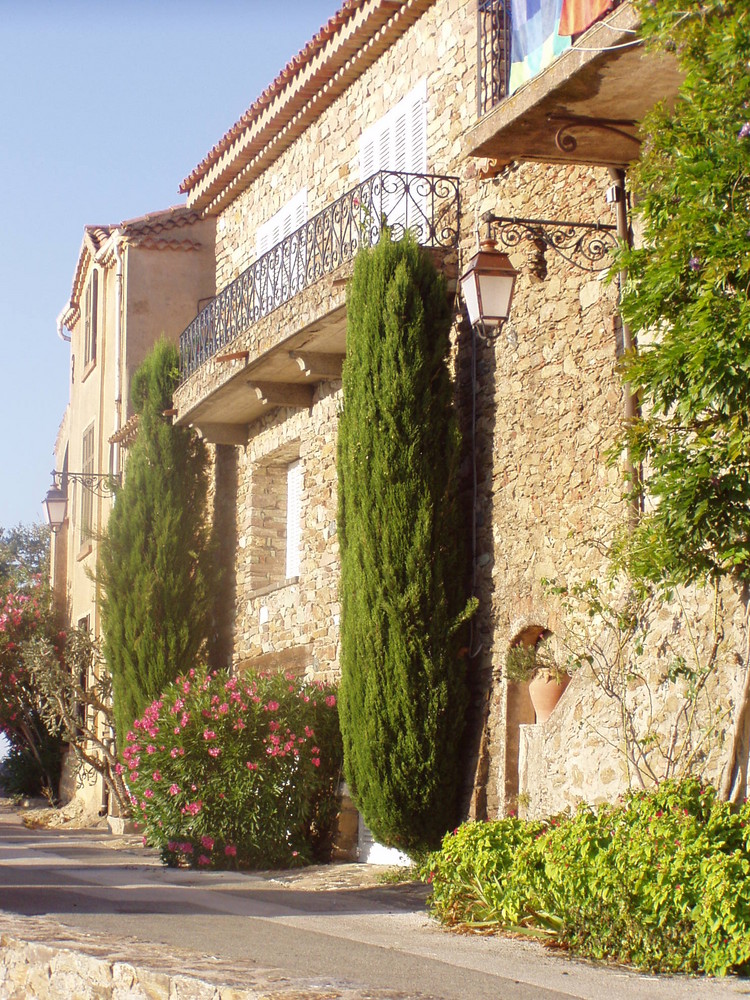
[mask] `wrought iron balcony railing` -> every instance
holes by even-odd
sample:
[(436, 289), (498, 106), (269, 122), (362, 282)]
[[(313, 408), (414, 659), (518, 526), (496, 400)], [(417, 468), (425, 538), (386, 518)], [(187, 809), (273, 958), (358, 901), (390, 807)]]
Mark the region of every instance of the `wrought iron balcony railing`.
[(478, 115), (480, 118), (507, 96), (510, 67), (511, 23), (510, 0), (479, 0), (477, 41), (478, 45)]
[(262, 318), (322, 277), (354, 257), (360, 247), (376, 245), (387, 226), (392, 239), (398, 239), (409, 229), (422, 246), (436, 248), (452, 248), (458, 246), (459, 224), (459, 178), (380, 171), (356, 186), (279, 243), (250, 266), (201, 311), (180, 337), (180, 375), (183, 382), (207, 360)]

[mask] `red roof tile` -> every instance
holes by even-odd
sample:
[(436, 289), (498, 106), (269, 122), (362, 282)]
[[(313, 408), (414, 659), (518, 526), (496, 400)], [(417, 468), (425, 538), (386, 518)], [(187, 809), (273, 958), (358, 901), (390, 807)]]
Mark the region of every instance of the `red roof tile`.
[(180, 204), (166, 209), (123, 221), (117, 225), (88, 225), (84, 227), (84, 236), (74, 275), (70, 300), (63, 317), (64, 323), (69, 328), (77, 321), (84, 278), (90, 262), (98, 253), (114, 232), (119, 229), (129, 243), (148, 249), (197, 250), (200, 245), (197, 241), (187, 238), (180, 239), (170, 238), (169, 233), (201, 221), (201, 214)]
[(259, 115), (264, 109), (312, 60), (320, 50), (350, 19), (368, 0), (344, 0), (341, 7), (286, 66), (243, 115), (211, 150), (201, 162), (181, 184), (179, 189), (181, 193), (187, 192), (205, 175), (232, 143)]

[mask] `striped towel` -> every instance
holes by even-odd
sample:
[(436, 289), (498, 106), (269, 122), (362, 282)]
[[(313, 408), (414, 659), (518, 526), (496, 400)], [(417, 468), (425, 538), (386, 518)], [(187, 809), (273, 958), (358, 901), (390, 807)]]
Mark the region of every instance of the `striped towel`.
[(605, 13), (613, 7), (615, 0), (563, 0), (558, 33), (563, 36), (573, 36), (579, 34), (585, 30)]

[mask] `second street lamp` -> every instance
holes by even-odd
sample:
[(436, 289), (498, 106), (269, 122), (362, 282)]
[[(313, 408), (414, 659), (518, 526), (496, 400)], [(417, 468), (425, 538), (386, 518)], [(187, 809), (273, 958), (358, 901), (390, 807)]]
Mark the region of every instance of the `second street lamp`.
[(57, 533), (62, 526), (67, 515), (67, 483), (71, 481), (80, 483), (83, 488), (98, 496), (113, 496), (121, 483), (121, 474), (76, 473), (52, 471), (52, 484), (43, 501), (48, 523), (53, 533)]

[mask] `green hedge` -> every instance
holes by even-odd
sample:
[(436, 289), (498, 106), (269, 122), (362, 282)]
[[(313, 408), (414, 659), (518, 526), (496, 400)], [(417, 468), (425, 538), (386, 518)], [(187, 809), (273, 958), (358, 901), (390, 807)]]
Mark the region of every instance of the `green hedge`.
[(487, 823), (468, 823), (444, 838), (441, 850), (430, 855), (421, 872), (433, 886), (431, 901), (434, 914), (445, 923), (497, 928), (554, 937), (576, 952), (594, 958), (611, 958), (653, 971), (716, 973), (750, 972), (750, 806), (746, 802), (737, 813), (716, 799), (715, 790), (691, 779), (682, 783), (667, 782), (654, 792), (629, 794), (623, 803), (592, 808), (582, 805), (574, 815), (542, 823), (508, 819)]

